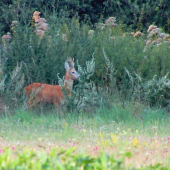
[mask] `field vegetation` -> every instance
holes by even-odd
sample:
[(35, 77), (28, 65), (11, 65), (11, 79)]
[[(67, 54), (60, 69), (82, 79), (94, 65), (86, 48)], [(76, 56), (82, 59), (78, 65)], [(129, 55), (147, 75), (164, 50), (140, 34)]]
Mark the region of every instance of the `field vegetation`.
[[(0, 34), (2, 38), (0, 42), (0, 126), (0, 169), (128, 169), (166, 169), (170, 167), (169, 161), (170, 133), (169, 127), (170, 115), (170, 76), (169, 72), (170, 58), (170, 47), (169, 10), (168, 1), (155, 1), (153, 7), (152, 2), (138, 1), (107, 1), (95, 2), (91, 0), (87, 1), (42, 1), (12, 0), (7, 2), (0, 2)], [(75, 59), (75, 68), (81, 76), (79, 80), (74, 81), (71, 98), (66, 95), (59, 108), (44, 102), (29, 111), (27, 107), (27, 98), (24, 92), (24, 87), (34, 82), (44, 83), (63, 86), (65, 72), (64, 63), (68, 56)]]

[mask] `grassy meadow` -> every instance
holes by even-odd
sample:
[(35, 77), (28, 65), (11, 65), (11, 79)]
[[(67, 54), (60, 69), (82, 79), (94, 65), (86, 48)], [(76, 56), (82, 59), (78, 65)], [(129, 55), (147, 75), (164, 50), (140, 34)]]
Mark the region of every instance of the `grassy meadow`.
[[(144, 29), (138, 23), (138, 28), (132, 30), (133, 26), (124, 25), (114, 17), (110, 17), (100, 20), (96, 23), (90, 24), (82, 20), (75, 16), (65, 15), (60, 11), (61, 16), (55, 10), (52, 12), (47, 10), (42, 16), (36, 10), (36, 16), (32, 8), (19, 17), (20, 13), (18, 13), (12, 22), (8, 23), (8, 27), (3, 25), (3, 30), (8, 29), (9, 32), (0, 32), (1, 37), (0, 44), (0, 157), (0, 169), (59, 169), (63, 170), (68, 169), (95, 169), (99, 170), (112, 169), (170, 169), (170, 76), (169, 72), (170, 58), (170, 40), (169, 27), (165, 29), (157, 26), (153, 23), (149, 27)], [(63, 87), (65, 71), (64, 64), (68, 57), (75, 58), (75, 68), (81, 76), (79, 80), (74, 81), (71, 98), (64, 93), (64, 99), (60, 107), (56, 107), (50, 104), (38, 105), (29, 111), (26, 103), (28, 99), (24, 92), (24, 88), (30, 84), (36, 82), (54, 85), (58, 84)], [(16, 4), (20, 5), (20, 1), (16, 1), (11, 8), (10, 12), (14, 10)]]
[(169, 124), (169, 117), (168, 113), (160, 109), (154, 109), (141, 105), (133, 105), (129, 103), (124, 108), (120, 105), (115, 105), (108, 109), (104, 107), (99, 109), (96, 113), (82, 113), (78, 115), (75, 113), (68, 113), (64, 115), (58, 115), (56, 110), (51, 110), (51, 112), (42, 111), (38, 110), (30, 112), (22, 110), (16, 110), (14, 115), (10, 116), (7, 115), (1, 118), (0, 124), (1, 132), (0, 147), (1, 157), (4, 153), (4, 148), (7, 147), (11, 150), (12, 155), (16, 158), (18, 153), (24, 152), (26, 148), (36, 153), (44, 152), (48, 154), (55, 148), (59, 151), (62, 149), (67, 150), (74, 147), (74, 154), (83, 154), (90, 155), (90, 157), (98, 157), (102, 152), (113, 157), (118, 161), (126, 153), (130, 152), (132, 156), (123, 159), (123, 167), (121, 169), (125, 166), (127, 169), (131, 167), (139, 168), (159, 163), (163, 166), (170, 167), (169, 160), (170, 133)]

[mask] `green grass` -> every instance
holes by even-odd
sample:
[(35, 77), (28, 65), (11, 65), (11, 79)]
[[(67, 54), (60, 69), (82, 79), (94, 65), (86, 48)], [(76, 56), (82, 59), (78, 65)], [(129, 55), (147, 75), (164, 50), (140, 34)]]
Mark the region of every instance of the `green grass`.
[(112, 106), (112, 108), (108, 109), (104, 107), (97, 110), (96, 113), (72, 113), (62, 114), (57, 113), (57, 110), (53, 110), (47, 114), (42, 112), (38, 114), (33, 111), (31, 112), (26, 111), (22, 110), (16, 110), (14, 115), (1, 118), (0, 123), (1, 129), (4, 134), (4, 139), (9, 140), (14, 139), (12, 134), (18, 135), (26, 133), (25, 137), (19, 137), (27, 140), (35, 136), (51, 138), (51, 137), (56, 140), (63, 139), (67, 139), (74, 136), (78, 136), (82, 133), (82, 129), (91, 130), (98, 134), (101, 130), (107, 133), (117, 133), (117, 128), (124, 130), (131, 129), (132, 133), (138, 130), (140, 134), (145, 135), (154, 136), (155, 134), (163, 136), (167, 136), (170, 132), (170, 128), (165, 128), (169, 126), (169, 114), (160, 109), (154, 110), (148, 107), (144, 107), (143, 105), (137, 106), (128, 103), (125, 107), (118, 105)]
[[(147, 165), (159, 163), (159, 162), (165, 165), (169, 165), (168, 160), (169, 150), (165, 154), (165, 149), (169, 147), (170, 143), (169, 136), (170, 138), (169, 118), (169, 114), (160, 109), (154, 110), (141, 104), (134, 104), (126, 103), (124, 106), (117, 104), (108, 109), (104, 107), (100, 108), (94, 113), (71, 113), (59, 114), (58, 110), (44, 111), (38, 112), (34, 110), (29, 112), (25, 110), (16, 110), (14, 114), (10, 116), (3, 116), (0, 121), (0, 130), (1, 141), (0, 148), (9, 147), (14, 147), (22, 150), (27, 147), (35, 151), (43, 149), (48, 153), (55, 147), (68, 149), (72, 147), (76, 147), (76, 153), (85, 153), (89, 155), (98, 155), (102, 151), (110, 155), (118, 156), (126, 152), (131, 152), (134, 156), (125, 163), (138, 167), (142, 165)], [(160, 154), (151, 154), (155, 152)], [(152, 156), (147, 159), (148, 155)]]

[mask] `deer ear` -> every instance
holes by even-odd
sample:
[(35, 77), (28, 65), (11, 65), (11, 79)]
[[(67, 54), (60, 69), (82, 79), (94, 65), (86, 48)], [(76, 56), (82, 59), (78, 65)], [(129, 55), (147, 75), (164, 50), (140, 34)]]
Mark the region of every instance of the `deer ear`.
[(74, 63), (73, 61), (72, 66), (74, 69)]
[(68, 70), (69, 69), (69, 65), (66, 61), (65, 63), (65, 69)]

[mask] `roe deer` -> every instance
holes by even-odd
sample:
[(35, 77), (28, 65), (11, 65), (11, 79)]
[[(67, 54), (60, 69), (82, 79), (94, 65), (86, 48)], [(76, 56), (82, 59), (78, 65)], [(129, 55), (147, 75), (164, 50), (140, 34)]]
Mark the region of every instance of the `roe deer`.
[[(26, 87), (25, 88), (25, 92), (28, 97), (27, 107), (30, 109), (35, 106), (40, 102), (42, 101), (47, 103), (51, 103), (56, 105), (60, 105), (62, 100), (64, 99), (64, 95), (62, 89), (62, 87), (58, 85), (54, 85), (37, 83), (33, 83)], [(75, 80), (79, 78), (80, 76), (74, 68), (74, 60), (73, 60), (70, 58), (66, 60), (65, 65), (66, 72), (65, 77), (64, 84), (63, 86), (68, 94), (69, 98), (71, 96), (71, 92), (70, 89), (72, 89), (73, 84), (73, 80)], [(68, 63), (68, 61), (70, 63), (70, 67)]]

